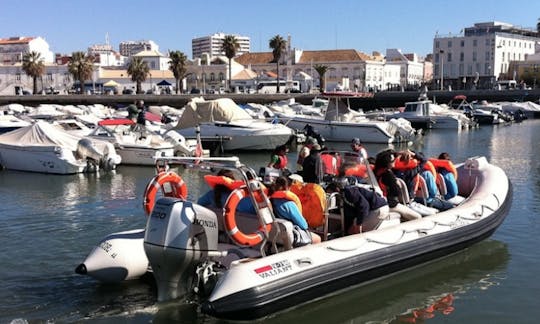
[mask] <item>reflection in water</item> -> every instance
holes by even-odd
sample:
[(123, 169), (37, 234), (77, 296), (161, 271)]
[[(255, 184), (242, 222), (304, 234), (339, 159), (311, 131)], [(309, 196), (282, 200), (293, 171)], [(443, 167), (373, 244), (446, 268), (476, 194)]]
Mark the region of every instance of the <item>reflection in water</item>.
[[(459, 297), (477, 289), (482, 290), (487, 289), (503, 280), (499, 274), (503, 272), (509, 259), (509, 253), (506, 245), (501, 242), (489, 240), (479, 243), (465, 250), (445, 258), (383, 279), (375, 283), (358, 286), (331, 297), (322, 299), (285, 312), (267, 319), (273, 323), (291, 322), (300, 323), (342, 323), (346, 322), (365, 323), (393, 323), (406, 322), (415, 316), (434, 317), (451, 315), (454, 310), (455, 302)], [(434, 310), (429, 314), (428, 310)]]

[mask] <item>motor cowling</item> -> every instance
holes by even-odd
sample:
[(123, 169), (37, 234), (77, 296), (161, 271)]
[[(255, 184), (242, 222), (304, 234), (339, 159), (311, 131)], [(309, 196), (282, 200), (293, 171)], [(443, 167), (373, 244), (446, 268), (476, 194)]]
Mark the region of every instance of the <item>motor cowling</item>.
[(175, 198), (164, 197), (157, 201), (148, 219), (146, 229), (144, 241), (144, 248), (151, 265), (158, 289), (158, 300), (162, 301), (181, 297), (187, 293), (195, 274), (197, 265), (207, 259), (209, 255), (217, 254), (218, 242), (218, 223), (216, 214), (212, 211), (195, 203)]

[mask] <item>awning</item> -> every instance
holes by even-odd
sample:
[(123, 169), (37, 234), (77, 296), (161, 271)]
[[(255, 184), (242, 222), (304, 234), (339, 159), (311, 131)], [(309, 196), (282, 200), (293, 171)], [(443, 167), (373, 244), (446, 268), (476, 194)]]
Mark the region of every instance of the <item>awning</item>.
[(104, 87), (115, 87), (119, 86), (119, 82), (118, 84), (117, 82), (113, 80), (110, 80), (103, 84)]
[(158, 84), (157, 82), (157, 86), (171, 86), (172, 84), (165, 80), (160, 81)]

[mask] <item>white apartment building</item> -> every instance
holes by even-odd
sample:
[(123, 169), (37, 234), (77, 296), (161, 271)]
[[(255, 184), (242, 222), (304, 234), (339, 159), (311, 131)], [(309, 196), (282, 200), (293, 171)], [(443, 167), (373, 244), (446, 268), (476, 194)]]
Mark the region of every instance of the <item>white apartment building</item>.
[(98, 65), (107, 67), (108, 66), (125, 66), (127, 59), (127, 57), (123, 56), (117, 52), (113, 50), (112, 46), (108, 44), (96, 44), (88, 47), (87, 54), (96, 58), (94, 62)]
[[(30, 77), (23, 71), (21, 63), (6, 65), (0, 65), (0, 95), (15, 95), (15, 88), (18, 87), (31, 92), (33, 88), (33, 79)], [(69, 73), (67, 65), (60, 65), (53, 63), (45, 63), (45, 71), (41, 78), (38, 81), (38, 90), (53, 88), (60, 91), (63, 93), (67, 93), (73, 82), (71, 74)]]
[(144, 63), (145, 61), (150, 69), (151, 70), (169, 70), (169, 64), (170, 58), (165, 56), (157, 50), (150, 50), (148, 51), (142, 51), (135, 54), (131, 57), (140, 57)]
[[(404, 54), (398, 49), (386, 49), (386, 62), (385, 67), (390, 71), (389, 66), (397, 66), (399, 69), (399, 76), (397, 84), (402, 89), (418, 88), (424, 81), (424, 63), (420, 61), (418, 55), (414, 54)], [(392, 85), (396, 84), (395, 80), (390, 72), (387, 76), (385, 73), (385, 80), (386, 88), (393, 88)]]
[(496, 80), (515, 79), (517, 71), (509, 71), (512, 61), (525, 61), (527, 56), (535, 53), (535, 44), (540, 41), (539, 34), (536, 30), (520, 28), (507, 23), (494, 21), (492, 22), (477, 23), (472, 27), (467, 27), (460, 36), (450, 35), (446, 36), (436, 35), (433, 42), (434, 85), (438, 88), (446, 88), (450, 85), (455, 89), (472, 88), (470, 87), (488, 88), (492, 87)]
[(8, 65), (22, 62), (23, 55), (30, 52), (36, 52), (40, 53), (44, 63), (54, 63), (54, 53), (49, 48), (49, 44), (41, 37), (19, 37), (4, 38), (0, 39), (0, 64)]
[(156, 43), (151, 40), (141, 40), (137, 41), (126, 41), (120, 42), (119, 47), (119, 51), (122, 56), (129, 57), (142, 51), (159, 51), (159, 47)]
[[(202, 54), (207, 53), (211, 57), (220, 56), (224, 56), (225, 54), (222, 50), (222, 46), (224, 38), (230, 34), (221, 33), (217, 33), (212, 35), (192, 39), (192, 59), (201, 58)], [(250, 52), (250, 38), (246, 36), (236, 35), (238, 34), (232, 34), (238, 40), (239, 48), (237, 52), (237, 56)]]

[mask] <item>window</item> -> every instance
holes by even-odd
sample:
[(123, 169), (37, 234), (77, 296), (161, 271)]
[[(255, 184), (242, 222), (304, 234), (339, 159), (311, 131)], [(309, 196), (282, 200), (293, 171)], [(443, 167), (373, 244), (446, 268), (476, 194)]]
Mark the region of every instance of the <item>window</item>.
[(17, 81), (21, 81), (21, 74), (20, 73), (16, 73), (15, 78)]
[(452, 46), (452, 41), (449, 40), (448, 43), (448, 48), (451, 48)]
[(447, 61), (450, 62), (452, 61), (452, 53), (448, 53), (447, 56)]
[(489, 38), (488, 38), (486, 39), (485, 40), (485, 44), (486, 46), (490, 46), (491, 43)]
[(485, 53), (485, 60), (488, 61), (490, 60), (490, 53), (491, 52), (487, 51)]
[(464, 75), (464, 64), (459, 64), (459, 75)]
[(464, 54), (462, 51), (460, 54), (460, 62), (463, 62), (464, 60)]
[(460, 46), (463, 47), (465, 46), (465, 41), (463, 40), (460, 41)]
[(476, 47), (477, 45), (477, 41), (475, 38), (473, 41), (473, 46)]
[(210, 81), (215, 81), (215, 74), (214, 73), (210, 73)]
[(52, 73), (47, 73), (46, 78), (47, 81), (52, 82), (53, 80), (53, 78)]
[(219, 74), (219, 81), (223, 81), (225, 78), (224, 79), (224, 74), (225, 73), (221, 72)]
[(473, 59), (471, 60), (476, 61), (477, 59), (477, 54), (474, 50), (472, 54), (473, 54)]

